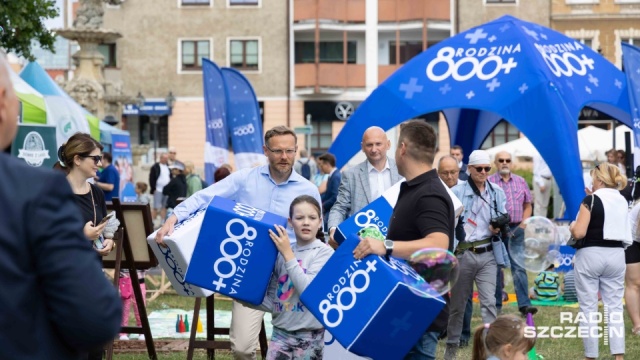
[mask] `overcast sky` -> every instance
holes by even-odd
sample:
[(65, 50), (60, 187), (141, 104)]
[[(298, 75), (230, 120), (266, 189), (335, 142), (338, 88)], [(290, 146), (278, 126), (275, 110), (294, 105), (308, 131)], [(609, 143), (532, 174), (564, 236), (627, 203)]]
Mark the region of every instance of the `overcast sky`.
[(45, 20), (45, 26), (50, 29), (58, 28), (62, 28), (63, 26), (63, 11), (62, 6), (63, 0), (55, 0), (56, 4), (56, 8), (57, 7), (59, 11), (59, 15), (57, 18), (49, 19)]

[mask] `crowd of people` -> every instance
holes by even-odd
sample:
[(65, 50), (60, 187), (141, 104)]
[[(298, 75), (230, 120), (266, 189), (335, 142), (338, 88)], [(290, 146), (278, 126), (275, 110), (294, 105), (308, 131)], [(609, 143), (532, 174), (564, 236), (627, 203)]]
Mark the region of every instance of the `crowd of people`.
[[(462, 148), (455, 146), (435, 164), (437, 138), (435, 130), (424, 121), (414, 120), (401, 124), (394, 157), (387, 156), (391, 143), (383, 129), (372, 125), (362, 135), (361, 148), (367, 160), (342, 172), (336, 168), (335, 154), (325, 153), (315, 158), (304, 149), (298, 149), (297, 135), (287, 127), (277, 126), (265, 132), (263, 149), (268, 164), (233, 172), (228, 164), (216, 170), (214, 183), (208, 186), (195, 172), (194, 163), (177, 161), (175, 148), (163, 153), (151, 169), (148, 183), (136, 182), (137, 201), (150, 204), (154, 216), (163, 222), (155, 237), (158, 243), (173, 232), (174, 225), (206, 205), (218, 195), (289, 218), (288, 227), (274, 226), (269, 235), (279, 253), (270, 286), (260, 307), (233, 301), (230, 334), (231, 348), (236, 359), (255, 359), (264, 312), (272, 312), (273, 333), (267, 358), (322, 359), (325, 331), (321, 323), (298, 305), (301, 295), (339, 245), (334, 238), (337, 226), (376, 199), (396, 183), (403, 180), (385, 241), (364, 237), (352, 253), (356, 260), (372, 254), (408, 259), (418, 250), (435, 247), (452, 252), (458, 257), (460, 277), (449, 293), (443, 295), (446, 305), (405, 358), (410, 359), (435, 359), (438, 342), (446, 337), (445, 360), (456, 359), (459, 348), (473, 343), (473, 359), (522, 359), (533, 347), (536, 339), (526, 336), (524, 317), (539, 310), (531, 305), (527, 273), (511, 256), (524, 242), (525, 220), (534, 214), (546, 217), (551, 176), (545, 163), (534, 160), (534, 195), (523, 178), (513, 173), (512, 155), (501, 151), (492, 159), (486, 151), (474, 150), (464, 165)], [(14, 206), (0, 210), (8, 225), (0, 235), (0, 244), (13, 251), (0, 262), (6, 286), (14, 285), (11, 292), (0, 293), (2, 319), (14, 329), (1, 339), (0, 354), (29, 358), (103, 358), (103, 345), (117, 337), (122, 325), (126, 325), (131, 304), (131, 279), (125, 270), (120, 275), (120, 296), (101, 271), (100, 258), (114, 250), (114, 219), (107, 213), (106, 202), (118, 196), (120, 180), (109, 153), (87, 134), (77, 133), (58, 149), (57, 172), (31, 168), (4, 153), (0, 153), (0, 171), (4, 174), (0, 200)], [(589, 321), (601, 298), (611, 318), (622, 319), (624, 295), (634, 334), (640, 336), (640, 252), (638, 224), (640, 190), (628, 200), (620, 190), (630, 187), (619, 165), (618, 153), (609, 152), (611, 163), (602, 163), (591, 169), (591, 186), (569, 231), (578, 242), (573, 271), (561, 283), (552, 267), (537, 276), (531, 298), (557, 299), (559, 289), (576, 298), (585, 320), (579, 325), (589, 328), (599, 325)], [(8, 78), (5, 59), (0, 59), (0, 150), (9, 146), (16, 132), (17, 100)], [(520, 316), (501, 315), (505, 267), (511, 270)], [(624, 323), (608, 321), (610, 354), (622, 360), (625, 350)], [(475, 282), (483, 325), (471, 333), (472, 294)], [(585, 359), (598, 358), (598, 338), (583, 338)], [(277, 293), (278, 283), (288, 282), (293, 291), (285, 297)], [(22, 336), (35, 330), (40, 346), (34, 347)], [(455, 214), (452, 196), (457, 197), (465, 208), (460, 216)], [(144, 272), (137, 277), (144, 286)]]

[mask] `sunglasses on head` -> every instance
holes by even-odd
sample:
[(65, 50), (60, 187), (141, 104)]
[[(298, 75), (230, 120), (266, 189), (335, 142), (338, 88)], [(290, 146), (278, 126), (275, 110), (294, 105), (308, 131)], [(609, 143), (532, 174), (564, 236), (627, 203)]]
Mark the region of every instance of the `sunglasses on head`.
[(491, 167), (489, 166), (484, 167), (478, 166), (479, 167), (474, 167), (475, 170), (480, 173), (484, 171), (484, 172), (488, 173), (491, 169)]
[(93, 160), (96, 165), (100, 162), (102, 161), (102, 155), (79, 155), (84, 158), (89, 158), (93, 159)]
[(511, 163), (511, 159), (498, 159), (498, 162), (501, 163)]

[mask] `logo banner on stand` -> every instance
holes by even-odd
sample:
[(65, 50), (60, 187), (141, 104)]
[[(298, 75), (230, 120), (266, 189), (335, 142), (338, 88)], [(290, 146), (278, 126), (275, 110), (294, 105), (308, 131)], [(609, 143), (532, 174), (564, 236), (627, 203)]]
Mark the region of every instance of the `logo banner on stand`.
[(207, 183), (213, 184), (214, 180), (213, 176), (217, 168), (228, 161), (229, 155), (228, 147), (229, 147), (228, 139), (226, 105), (226, 95), (224, 79), (218, 66), (213, 62), (207, 59), (203, 59), (203, 79), (205, 110), (206, 137), (205, 150), (205, 178)]
[(633, 125), (633, 131), (635, 139), (634, 160), (634, 168), (640, 165), (640, 80), (640, 48), (623, 42), (622, 45), (623, 58), (622, 58), (625, 75), (626, 75), (630, 106)]
[(30, 166), (35, 167), (52, 168), (57, 160), (56, 127), (45, 125), (19, 124), (16, 136), (13, 141), (11, 148), (12, 155), (23, 160)]
[(230, 68), (223, 68), (222, 72), (227, 89), (227, 116), (232, 146), (234, 153), (235, 163), (237, 169), (249, 168), (267, 163), (263, 150), (263, 139), (262, 124), (259, 107), (256, 96), (252, 87), (248, 80), (237, 70)]
[(120, 199), (124, 202), (135, 202), (137, 197), (135, 191), (135, 186), (133, 182), (133, 165), (130, 141), (130, 135), (112, 134), (112, 150), (113, 164), (119, 172), (120, 180)]

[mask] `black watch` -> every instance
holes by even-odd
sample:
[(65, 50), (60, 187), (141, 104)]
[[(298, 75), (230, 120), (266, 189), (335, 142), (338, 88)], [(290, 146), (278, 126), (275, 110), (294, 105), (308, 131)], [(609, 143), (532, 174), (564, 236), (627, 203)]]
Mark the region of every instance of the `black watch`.
[(386, 255), (384, 255), (388, 258), (391, 255), (393, 251), (394, 243), (392, 240), (386, 239), (388, 240), (384, 240), (384, 245), (386, 249)]

